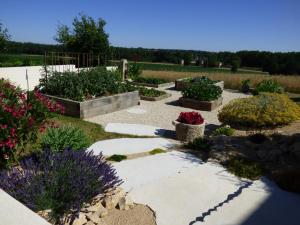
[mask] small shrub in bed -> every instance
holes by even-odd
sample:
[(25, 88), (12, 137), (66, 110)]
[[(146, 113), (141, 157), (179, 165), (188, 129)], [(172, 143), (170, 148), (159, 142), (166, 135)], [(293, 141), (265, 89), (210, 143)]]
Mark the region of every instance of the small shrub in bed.
[(192, 83), (200, 83), (208, 85), (210, 84), (214, 84), (218, 81), (214, 81), (209, 78), (205, 76), (200, 76), (202, 77), (197, 77), (189, 79), (189, 82)]
[(253, 180), (259, 179), (261, 176), (263, 172), (263, 168), (262, 167), (259, 163), (250, 161), (251, 160), (245, 160), (247, 159), (232, 157), (228, 162), (227, 167), (229, 171), (239, 177), (247, 178)]
[(166, 94), (166, 92), (164, 91), (157, 90), (153, 88), (149, 89), (151, 88), (140, 87), (139, 90), (140, 95), (150, 97), (158, 97)]
[(41, 137), (41, 141), (40, 141), (43, 148), (49, 148), (53, 151), (62, 151), (67, 148), (71, 148), (74, 150), (81, 150), (86, 149), (89, 145), (90, 144), (88, 138), (82, 130), (76, 127), (68, 126), (62, 126), (64, 127), (54, 128), (48, 128), (45, 134)]
[(137, 79), (139, 76), (140, 78), (140, 76), (142, 72), (140, 69), (140, 66), (136, 63), (132, 63), (134, 64), (129, 64), (128, 67), (128, 77), (132, 79), (133, 80)]
[(51, 217), (54, 223), (63, 224), (62, 218), (65, 216), (72, 220), (79, 212), (84, 202), (88, 202), (98, 194), (102, 193), (121, 184), (121, 180), (117, 177), (114, 169), (107, 163), (102, 155), (94, 156), (93, 152), (81, 151), (74, 151), (71, 149), (67, 149), (62, 152), (55, 152), (48, 150), (44, 150), (40, 155), (35, 158), (28, 158), (20, 162), (20, 166), (7, 171), (0, 172), (0, 187), (8, 193), (31, 209), (36, 212), (42, 210), (51, 209)]
[(210, 144), (208, 140), (204, 138), (200, 137), (196, 139), (192, 142), (189, 142), (186, 146), (187, 148), (198, 151), (203, 151), (208, 152), (210, 149)]
[(242, 82), (241, 91), (244, 93), (249, 93), (250, 91), (251, 80), (249, 79), (244, 80)]
[(119, 78), (119, 72), (114, 72), (108, 71), (104, 68), (95, 68), (88, 71), (83, 70), (79, 73), (75, 72), (53, 72), (52, 74), (48, 75), (47, 79), (42, 79), (39, 86), (43, 93), (56, 96), (70, 99), (78, 101), (82, 101), (96, 97), (107, 96), (120, 93), (136, 90), (136, 88), (128, 83), (122, 83)]
[(204, 123), (204, 120), (202, 116), (197, 112), (181, 112), (177, 120), (178, 122), (188, 124), (195, 125), (199, 125)]
[(283, 93), (284, 91), (283, 87), (275, 80), (263, 80), (256, 86), (255, 90), (255, 94), (258, 94), (263, 92), (278, 93)]
[(298, 167), (294, 167), (286, 169), (283, 169), (279, 171), (276, 171), (272, 173), (272, 177), (277, 184), (278, 186), (287, 191), (293, 192), (300, 193), (300, 170), (299, 165)]
[(260, 94), (249, 98), (245, 98), (233, 100), (223, 107), (223, 108), (218, 115), (219, 121), (232, 127), (247, 128), (263, 128), (274, 127), (288, 124), (292, 122), (300, 119), (300, 107), (286, 96), (287, 95), (272, 93), (262, 93)]
[(126, 157), (128, 156), (124, 155), (115, 154), (107, 158), (107, 160), (116, 162), (120, 162), (128, 158)]
[(210, 101), (217, 100), (222, 94), (222, 89), (218, 86), (211, 84), (200, 83), (196, 83), (186, 88), (182, 91), (182, 94), (184, 98), (188, 98), (201, 101)]
[(224, 135), (227, 136), (232, 136), (234, 134), (235, 130), (232, 128), (228, 126), (224, 126), (224, 127), (217, 128), (212, 134), (214, 136)]
[(158, 84), (156, 85), (161, 84), (169, 82), (168, 81), (164, 79), (159, 78), (145, 77), (137, 77), (134, 81), (139, 83), (154, 84)]

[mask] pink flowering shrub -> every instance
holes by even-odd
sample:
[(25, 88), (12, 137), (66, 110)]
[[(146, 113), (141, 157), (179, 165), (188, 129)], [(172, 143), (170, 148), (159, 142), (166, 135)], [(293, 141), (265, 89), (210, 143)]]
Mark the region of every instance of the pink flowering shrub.
[(203, 124), (204, 120), (202, 116), (199, 113), (195, 112), (181, 112), (177, 120), (179, 122), (187, 124), (198, 125)]
[(27, 94), (18, 87), (14, 86), (10, 82), (0, 78), (0, 166), (7, 165), (15, 160), (14, 154), (15, 150), (18, 146), (23, 146), (28, 141), (33, 141), (36, 137), (37, 131), (40, 125), (47, 117), (50, 112), (59, 112), (63, 113), (63, 107), (56, 103), (41, 95), (39, 91), (34, 91)]

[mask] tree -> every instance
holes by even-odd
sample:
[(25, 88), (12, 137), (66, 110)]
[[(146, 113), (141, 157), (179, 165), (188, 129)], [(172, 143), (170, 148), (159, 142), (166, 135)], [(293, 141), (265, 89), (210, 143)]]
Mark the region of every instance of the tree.
[(4, 27), (2, 23), (0, 21), (0, 52), (4, 51), (8, 40), (10, 39), (10, 35), (8, 33), (8, 29)]
[(96, 21), (91, 17), (84, 15), (80, 15), (79, 17), (75, 17), (72, 24), (74, 29), (72, 29), (65, 25), (59, 25), (57, 31), (57, 35), (55, 38), (56, 41), (61, 44), (69, 51), (85, 53), (89, 53), (100, 54), (106, 57), (109, 53), (109, 41), (108, 39), (109, 35), (105, 32), (104, 28), (106, 24), (104, 20), (100, 18)]
[(237, 56), (233, 56), (235, 57), (232, 57), (231, 67), (231, 71), (233, 72), (237, 72), (239, 67), (240, 67), (241, 61), (239, 57)]

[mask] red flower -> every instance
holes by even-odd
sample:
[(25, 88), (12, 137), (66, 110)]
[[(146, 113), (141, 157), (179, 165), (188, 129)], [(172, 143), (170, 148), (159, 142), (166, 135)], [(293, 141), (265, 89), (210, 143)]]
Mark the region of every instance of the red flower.
[(199, 125), (204, 123), (204, 119), (203, 118), (199, 113), (195, 112), (181, 112), (177, 120), (179, 122), (189, 124), (195, 125)]

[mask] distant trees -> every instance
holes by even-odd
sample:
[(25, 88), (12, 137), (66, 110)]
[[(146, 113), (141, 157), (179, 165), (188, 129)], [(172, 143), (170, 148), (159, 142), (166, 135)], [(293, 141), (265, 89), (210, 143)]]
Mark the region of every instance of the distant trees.
[(106, 57), (109, 53), (110, 50), (108, 37), (109, 37), (104, 28), (106, 24), (104, 20), (100, 18), (96, 21), (91, 17), (84, 15), (80, 15), (79, 17), (75, 17), (72, 24), (74, 28), (70, 28), (66, 25), (62, 25), (58, 26), (57, 33), (55, 40), (63, 46), (66, 50), (74, 52), (91, 53), (100, 54)]
[(8, 32), (8, 30), (0, 21), (0, 52), (3, 52), (5, 49), (7, 42), (10, 38), (10, 36)]
[(234, 56), (232, 57), (231, 66), (231, 71), (233, 72), (237, 72), (239, 67), (240, 67), (241, 61), (241, 60), (238, 56)]

